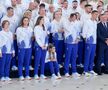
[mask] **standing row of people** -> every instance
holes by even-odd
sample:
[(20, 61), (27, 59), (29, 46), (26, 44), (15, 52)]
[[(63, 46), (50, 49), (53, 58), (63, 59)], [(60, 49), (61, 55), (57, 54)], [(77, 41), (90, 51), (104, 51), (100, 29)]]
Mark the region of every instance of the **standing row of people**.
[[(107, 20), (108, 22), (108, 11), (103, 11), (103, 7), (104, 3), (100, 0), (97, 5), (97, 9), (90, 5), (88, 1), (86, 0), (82, 0), (80, 1), (80, 5), (78, 5), (78, 1), (74, 0), (72, 3), (72, 7), (68, 9), (68, 2), (69, 1), (65, 0), (60, 4), (56, 7), (55, 7), (44, 2), (41, 2), (37, 1), (31, 2), (24, 7), (25, 3), (22, 3), (21, 0), (15, 1), (17, 0), (11, 0), (11, 3), (9, 7), (7, 7), (4, 5), (0, 6), (5, 10), (0, 12), (1, 18), (0, 44), (0, 55), (1, 59), (0, 63), (2, 67), (1, 66), (0, 73), (2, 82), (3, 81), (7, 80), (11, 80), (9, 77), (9, 73), (11, 64), (12, 62), (12, 68), (17, 68), (17, 61), (18, 63), (18, 71), (19, 79), (24, 81), (23, 66), (25, 69), (25, 78), (29, 80), (31, 79), (30, 75), (29, 74), (29, 68), (31, 64), (32, 60), (32, 57), (34, 57), (34, 65), (33, 63), (34, 69), (34, 78), (38, 80), (39, 78), (39, 74), (38, 70), (40, 69), (40, 77), (44, 79), (48, 78), (43, 74), (47, 66), (50, 70), (53, 77), (57, 79), (61, 77), (59, 69), (60, 67), (64, 67), (64, 72), (66, 77), (70, 77), (69, 70), (70, 65), (71, 63), (71, 68), (72, 76), (78, 79), (81, 75), (77, 72), (77, 62), (80, 66), (84, 66), (84, 75), (88, 77), (92, 75), (97, 75), (97, 73), (100, 75), (102, 74), (101, 69), (101, 63), (104, 62), (105, 66), (105, 73), (108, 74), (107, 46), (108, 44), (107, 35), (108, 25)], [(96, 65), (97, 70), (96, 74), (93, 69), (95, 54), (97, 57)], [(96, 51), (96, 46), (97, 48), (97, 54)], [(49, 8), (46, 7), (49, 6)]]

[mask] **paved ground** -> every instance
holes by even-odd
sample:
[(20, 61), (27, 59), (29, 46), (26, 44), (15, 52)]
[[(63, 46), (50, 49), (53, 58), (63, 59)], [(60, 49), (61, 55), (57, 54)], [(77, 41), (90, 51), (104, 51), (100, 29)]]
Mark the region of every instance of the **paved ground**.
[(68, 79), (64, 77), (63, 76), (61, 80), (51, 80), (53, 79), (44, 80), (36, 81), (38, 80), (23, 81), (18, 81), (18, 79), (14, 79), (10, 82), (0, 82), (0, 90), (108, 90), (108, 75), (104, 75), (102, 76), (94, 77), (86, 78), (83, 76), (79, 79), (69, 78)]

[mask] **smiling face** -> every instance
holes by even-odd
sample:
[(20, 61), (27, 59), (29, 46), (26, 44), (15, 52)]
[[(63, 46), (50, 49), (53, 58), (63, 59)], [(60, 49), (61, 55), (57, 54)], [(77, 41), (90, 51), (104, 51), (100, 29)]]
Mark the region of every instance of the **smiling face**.
[(2, 27), (5, 31), (9, 30), (9, 25), (10, 25), (9, 21), (5, 20), (2, 22)]
[(72, 5), (72, 6), (75, 10), (78, 6), (78, 2), (73, 2)]
[(99, 14), (97, 13), (99, 12), (94, 12), (93, 14), (92, 12), (92, 17), (96, 20), (97, 19)]
[(8, 16), (13, 16), (14, 14), (14, 10), (13, 9), (9, 9), (7, 12)]
[(23, 28), (24, 26), (28, 26), (29, 24), (29, 19), (27, 18), (23, 18), (22, 23)]

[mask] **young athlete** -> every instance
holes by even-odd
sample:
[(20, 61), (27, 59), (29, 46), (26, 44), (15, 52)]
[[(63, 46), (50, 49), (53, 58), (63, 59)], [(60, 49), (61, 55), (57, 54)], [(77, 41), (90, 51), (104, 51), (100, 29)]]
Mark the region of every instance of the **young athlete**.
[(32, 47), (32, 42), (33, 30), (30, 26), (29, 28), (29, 18), (25, 17), (23, 17), (21, 22), (21, 26), (19, 27), (18, 28), (16, 32), (17, 39), (18, 49), (18, 70), (19, 78), (20, 80), (24, 80), (23, 71), (22, 73), (23, 68), (23, 64), (25, 68), (25, 75), (26, 77), (25, 78), (29, 80), (31, 79), (29, 75), (29, 67), (31, 58), (32, 50), (31, 45)]
[(91, 16), (91, 18), (84, 23), (83, 30), (83, 34), (82, 32), (83, 37), (85, 40), (85, 48), (84, 63), (84, 73), (86, 77), (87, 75), (87, 77), (91, 75), (92, 74), (93, 75), (97, 75), (93, 70), (94, 59), (95, 55), (96, 46), (97, 34), (97, 21), (96, 21), (98, 16), (98, 12), (96, 11), (92, 11)]
[(0, 65), (1, 63), (0, 67), (1, 66), (0, 70), (1, 74), (1, 81), (6, 81), (4, 80), (8, 81), (12, 80), (9, 78), (10, 69), (10, 65), (12, 57), (13, 55), (14, 57), (15, 53), (13, 45), (13, 34), (10, 32), (9, 27), (10, 24), (9, 21), (5, 20), (2, 22), (2, 31), (0, 31)]
[(57, 59), (59, 64), (63, 64), (64, 58), (63, 59), (64, 51), (64, 32), (62, 23), (61, 14), (59, 11), (55, 11), (57, 12), (54, 12), (54, 17), (52, 18), (54, 18), (52, 22), (51, 23), (51, 31), (53, 34), (53, 41), (56, 48), (57, 55)]
[(40, 77), (43, 79), (47, 79), (47, 78), (44, 74), (45, 59), (46, 55), (47, 48), (48, 44), (48, 36), (47, 31), (44, 25), (44, 17), (40, 16), (37, 18), (36, 24), (34, 29), (35, 43), (35, 54), (34, 69), (34, 77), (37, 81), (38, 80), (40, 79), (38, 75), (38, 74), (39, 64), (40, 66)]
[(72, 70), (71, 68), (72, 74), (72, 76), (76, 78), (79, 78), (80, 76), (81, 75), (77, 73), (76, 64), (77, 55), (78, 49), (79, 35), (78, 36), (79, 32), (76, 27), (77, 26), (75, 22), (77, 17), (76, 14), (72, 13), (74, 14), (71, 14), (68, 20), (66, 21), (65, 22), (63, 26), (64, 26), (65, 31), (64, 35), (65, 33), (65, 45), (66, 43), (65, 48), (65, 61), (64, 65), (65, 73), (66, 78), (67, 77), (71, 76), (69, 74), (69, 65), (71, 62)]
[(57, 79), (61, 79), (61, 77), (59, 69), (59, 65), (57, 61), (57, 57), (55, 49), (56, 48), (52, 45), (54, 44), (49, 44), (47, 53), (46, 54), (46, 58), (45, 62), (47, 66), (48, 64), (48, 67), (50, 70), (52, 77), (52, 78)]

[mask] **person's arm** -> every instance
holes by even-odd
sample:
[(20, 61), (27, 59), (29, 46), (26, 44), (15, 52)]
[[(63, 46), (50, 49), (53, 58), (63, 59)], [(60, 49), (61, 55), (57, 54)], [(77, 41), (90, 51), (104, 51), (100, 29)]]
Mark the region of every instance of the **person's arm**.
[(44, 46), (41, 40), (42, 35), (41, 37), (39, 29), (38, 27), (35, 27), (34, 32), (35, 39), (39, 46), (42, 47)]

